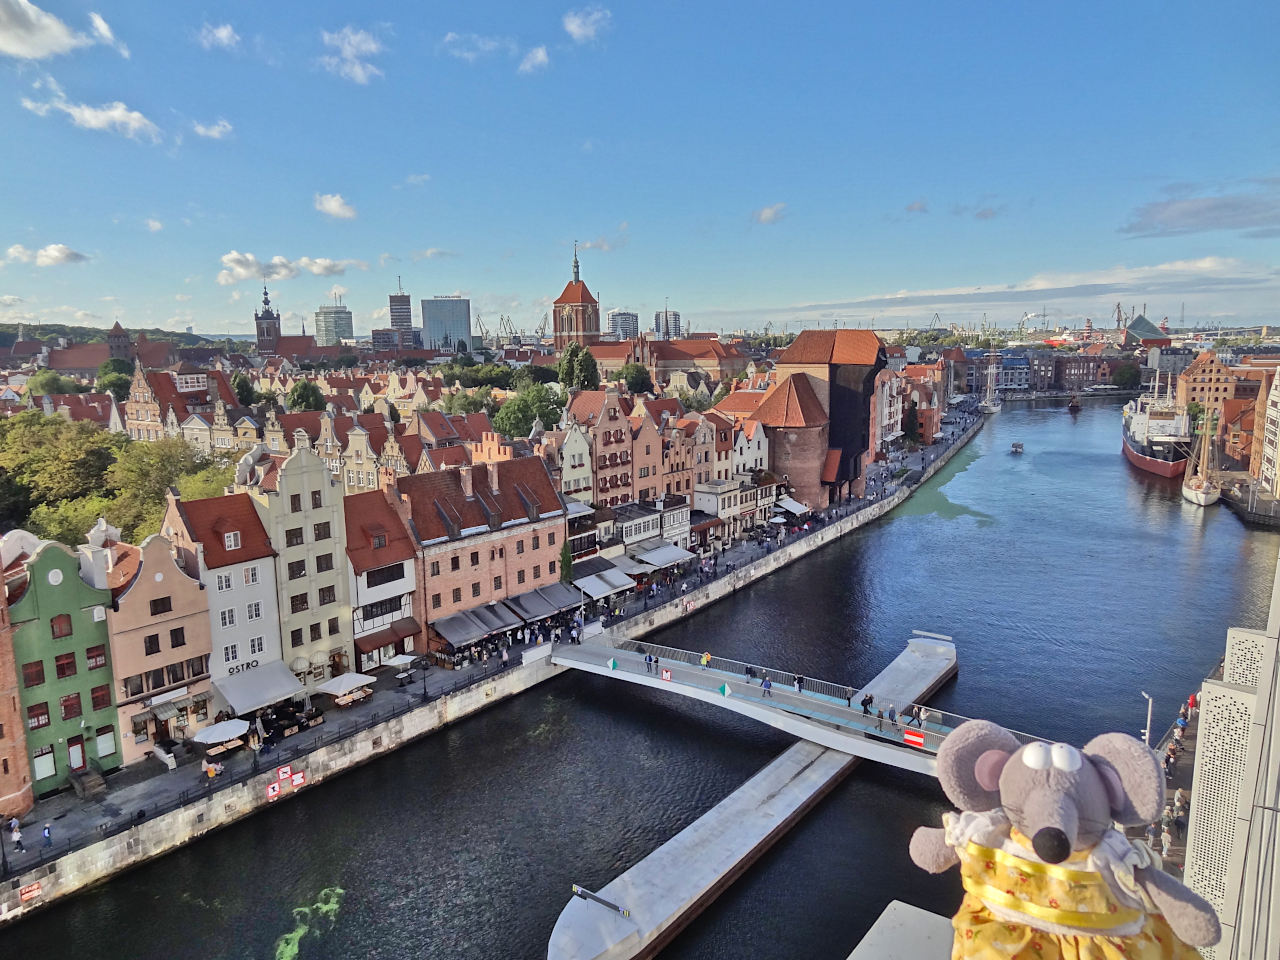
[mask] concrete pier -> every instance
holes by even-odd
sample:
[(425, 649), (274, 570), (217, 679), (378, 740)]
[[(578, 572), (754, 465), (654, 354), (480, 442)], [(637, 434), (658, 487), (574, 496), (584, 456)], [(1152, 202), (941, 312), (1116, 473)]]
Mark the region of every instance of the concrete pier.
[[(731, 795), (595, 894), (629, 912), (627, 917), (599, 903), (574, 896), (557, 919), (548, 944), (548, 960), (628, 960), (652, 957), (858, 764), (860, 758), (810, 742), (801, 742), (788, 749)], [(904, 703), (919, 702), (955, 672), (954, 648), (945, 656), (946, 643), (940, 636), (918, 636), (868, 687), (901, 692)]]

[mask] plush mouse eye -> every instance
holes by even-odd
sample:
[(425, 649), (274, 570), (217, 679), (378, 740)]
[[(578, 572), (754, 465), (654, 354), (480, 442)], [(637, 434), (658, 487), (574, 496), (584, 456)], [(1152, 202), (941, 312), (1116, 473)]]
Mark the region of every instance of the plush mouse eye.
[(1082, 759), (1078, 750), (1072, 746), (1062, 743), (1055, 743), (1049, 750), (1053, 767), (1065, 772), (1073, 772), (1079, 770), (1082, 765)]
[(1051, 763), (1050, 745), (1042, 742), (1036, 742), (1025, 747), (1021, 755), (1022, 762), (1028, 767), (1034, 770), (1043, 770), (1048, 768)]

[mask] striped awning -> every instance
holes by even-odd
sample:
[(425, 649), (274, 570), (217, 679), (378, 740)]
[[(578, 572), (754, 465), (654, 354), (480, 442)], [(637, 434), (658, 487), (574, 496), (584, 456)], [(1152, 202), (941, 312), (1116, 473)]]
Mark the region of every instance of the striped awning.
[(152, 712), (157, 720), (167, 720), (172, 719), (177, 716), (177, 709), (173, 701), (168, 701), (152, 705)]

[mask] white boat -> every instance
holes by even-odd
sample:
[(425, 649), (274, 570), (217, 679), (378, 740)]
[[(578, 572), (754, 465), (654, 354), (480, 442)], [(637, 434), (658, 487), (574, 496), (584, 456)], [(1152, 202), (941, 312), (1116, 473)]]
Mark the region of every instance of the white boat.
[(985, 414), (998, 414), (1002, 408), (1002, 403), (996, 391), (996, 383), (1001, 363), (1001, 354), (993, 349), (988, 355), (986, 391), (983, 400), (979, 402), (978, 409)]
[(1202, 419), (1200, 428), (1201, 438), (1200, 449), (1193, 461), (1194, 467), (1189, 464), (1188, 473), (1182, 484), (1182, 495), (1187, 501), (1200, 506), (1208, 506), (1218, 501), (1221, 495), (1220, 487), (1210, 476), (1210, 463), (1212, 451), (1209, 437), (1214, 424), (1213, 414), (1207, 411)]

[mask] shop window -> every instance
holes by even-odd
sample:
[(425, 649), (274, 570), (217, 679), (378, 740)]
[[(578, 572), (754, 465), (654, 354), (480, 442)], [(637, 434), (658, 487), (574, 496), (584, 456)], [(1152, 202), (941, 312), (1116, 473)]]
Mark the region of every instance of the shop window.
[(38, 781), (56, 775), (56, 766), (52, 744), (33, 750), (33, 780)]
[(96, 740), (97, 752), (100, 759), (106, 757), (116, 754), (116, 740), (115, 731), (113, 726), (98, 727), (96, 731), (97, 736)]

